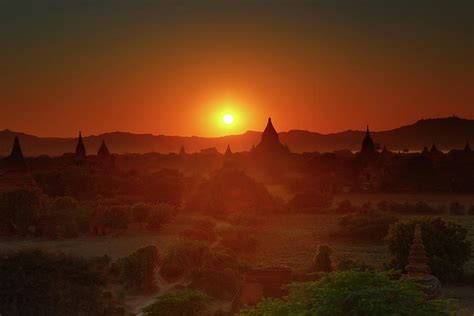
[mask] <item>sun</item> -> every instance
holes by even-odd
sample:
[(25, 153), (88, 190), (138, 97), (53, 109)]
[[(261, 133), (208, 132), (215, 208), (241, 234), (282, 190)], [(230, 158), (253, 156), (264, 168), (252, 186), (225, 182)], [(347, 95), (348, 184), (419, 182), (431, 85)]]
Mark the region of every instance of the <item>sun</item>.
[(230, 114), (225, 114), (223, 117), (223, 122), (228, 125), (232, 124), (234, 121), (234, 117)]

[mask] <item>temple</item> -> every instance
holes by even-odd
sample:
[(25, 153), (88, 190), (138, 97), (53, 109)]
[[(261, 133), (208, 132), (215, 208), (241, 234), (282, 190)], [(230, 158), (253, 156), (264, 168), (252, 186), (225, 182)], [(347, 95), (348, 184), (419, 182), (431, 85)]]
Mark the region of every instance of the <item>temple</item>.
[(375, 154), (376, 152), (376, 147), (370, 135), (369, 126), (367, 126), (366, 134), (364, 139), (363, 140), (361, 148), (360, 154), (364, 156), (370, 156)]
[(274, 127), (271, 118), (268, 118), (267, 126), (266, 127), (262, 134), (260, 143), (254, 148), (252, 148), (251, 153), (264, 156), (277, 155), (288, 154), (289, 150), (287, 146), (283, 145), (280, 141), (279, 136)]
[[(99, 149), (97, 155), (99, 158), (106, 158), (110, 157), (110, 152), (105, 142), (105, 140), (103, 140)], [(77, 153), (77, 148), (76, 151)]]
[(21, 148), (19, 138), (15, 136), (12, 147), (11, 154), (0, 161), (0, 192), (5, 192), (7, 191), (25, 188), (34, 188), (36, 184), (26, 165), (24, 157)]
[(421, 228), (419, 224), (416, 224), (414, 234), (413, 241), (411, 245), (408, 257), (408, 264), (405, 268), (407, 273), (406, 277), (413, 280), (420, 285), (420, 288), (425, 295), (430, 298), (437, 298), (441, 293), (441, 283), (436, 277), (430, 274), (430, 269), (428, 265), (429, 258), (428, 257), (423, 244)]

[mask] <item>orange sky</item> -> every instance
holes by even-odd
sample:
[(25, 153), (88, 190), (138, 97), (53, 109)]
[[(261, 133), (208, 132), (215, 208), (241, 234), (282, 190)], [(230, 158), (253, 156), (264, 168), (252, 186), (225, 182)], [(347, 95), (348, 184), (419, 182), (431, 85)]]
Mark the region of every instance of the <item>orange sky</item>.
[[(363, 129), (366, 124), (377, 130), (393, 128), (423, 118), (456, 115), (474, 119), (473, 21), (466, 12), (473, 7), (471, 2), (424, 7), (401, 1), (399, 7), (382, 7), (372, 0), (358, 6), (348, 1), (338, 1), (334, 4), (276, 1), (274, 6), (256, 5), (250, 1), (218, 3), (210, 0), (206, 6), (184, 1), (183, 6), (120, 1), (93, 1), (67, 6), (56, 1), (21, 6), (12, 1), (0, 10), (0, 20), (7, 24), (0, 31), (0, 38), (6, 50), (0, 56), (0, 127), (45, 136), (75, 136), (80, 129), (87, 135), (119, 130), (142, 133), (210, 136), (241, 133), (247, 130), (262, 130), (268, 116), (272, 116), (278, 130), (305, 129), (327, 133), (350, 129)], [(236, 116), (235, 124), (225, 127), (220, 118), (227, 108)]]

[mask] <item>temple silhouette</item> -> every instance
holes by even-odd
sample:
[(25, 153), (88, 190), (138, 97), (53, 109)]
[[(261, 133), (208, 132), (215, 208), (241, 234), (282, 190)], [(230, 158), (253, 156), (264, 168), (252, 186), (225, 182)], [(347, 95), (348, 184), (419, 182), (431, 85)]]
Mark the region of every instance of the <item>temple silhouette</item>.
[(273, 157), (277, 156), (286, 155), (290, 153), (289, 148), (281, 143), (278, 134), (273, 126), (271, 118), (269, 116), (267, 124), (262, 134), (260, 143), (256, 147), (251, 149), (251, 154), (258, 156), (273, 156)]

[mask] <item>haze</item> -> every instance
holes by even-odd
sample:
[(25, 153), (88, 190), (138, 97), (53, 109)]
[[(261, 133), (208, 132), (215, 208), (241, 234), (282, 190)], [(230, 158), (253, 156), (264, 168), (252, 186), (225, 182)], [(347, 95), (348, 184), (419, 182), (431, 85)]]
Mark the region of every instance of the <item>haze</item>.
[[(76, 136), (79, 129), (89, 134), (118, 130), (141, 133), (212, 136), (241, 133), (247, 130), (260, 130), (268, 115), (278, 122), (278, 130), (305, 129), (328, 133), (348, 129), (363, 129), (367, 123), (374, 130), (387, 129), (413, 122), (420, 118), (456, 115), (474, 118), (473, 1), (419, 1), (393, 1), (389, 4), (376, 1), (169, 1), (64, 1), (13, 1), (0, 1), (0, 40), (2, 47), (0, 58), (0, 127), (45, 136)], [(236, 123), (225, 127), (218, 117), (230, 101)]]

